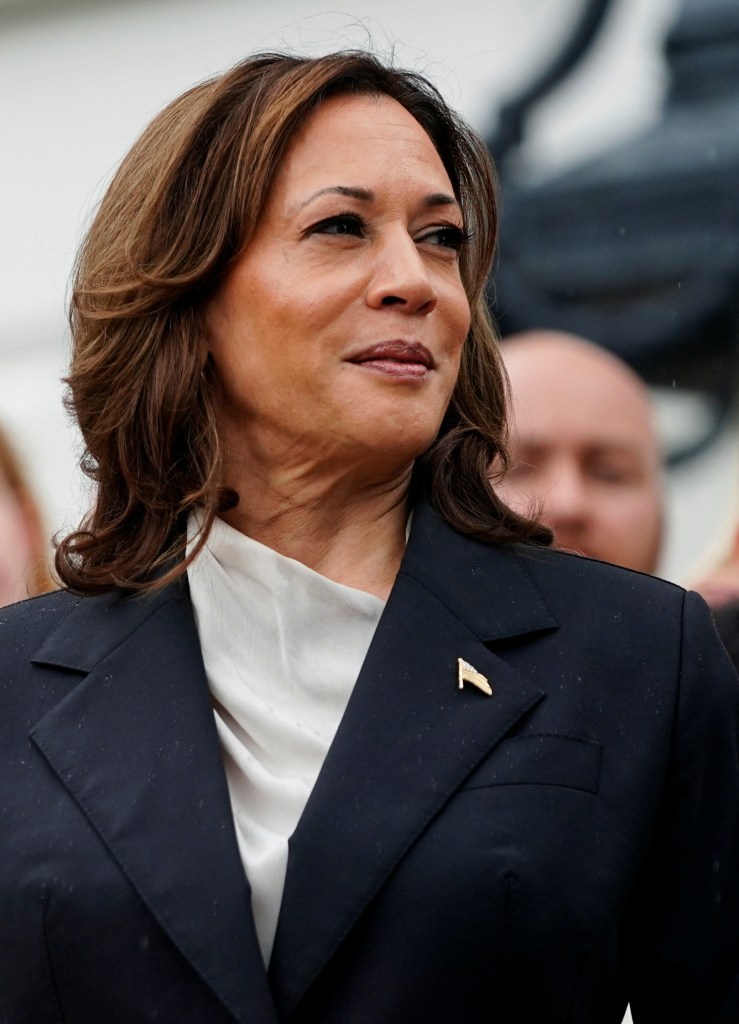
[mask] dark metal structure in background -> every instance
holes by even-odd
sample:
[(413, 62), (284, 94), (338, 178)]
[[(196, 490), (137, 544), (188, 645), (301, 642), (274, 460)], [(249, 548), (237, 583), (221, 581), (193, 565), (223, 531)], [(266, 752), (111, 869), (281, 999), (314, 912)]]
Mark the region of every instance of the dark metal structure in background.
[(685, 456), (704, 445), (718, 429), (739, 392), (739, 0), (685, 0), (663, 48), (671, 81), (660, 122), (646, 133), (540, 185), (530, 187), (517, 181), (507, 156), (524, 134), (527, 110), (568, 72), (590, 45), (606, 15), (611, 0), (588, 0), (576, 29), (564, 51), (533, 85), (501, 111), (497, 136), (488, 141), (501, 173), (503, 208), (500, 262), (489, 298), (503, 334), (534, 327), (553, 327), (578, 333), (604, 345), (632, 364), (651, 384), (698, 389), (713, 396), (712, 428), (679, 455)]

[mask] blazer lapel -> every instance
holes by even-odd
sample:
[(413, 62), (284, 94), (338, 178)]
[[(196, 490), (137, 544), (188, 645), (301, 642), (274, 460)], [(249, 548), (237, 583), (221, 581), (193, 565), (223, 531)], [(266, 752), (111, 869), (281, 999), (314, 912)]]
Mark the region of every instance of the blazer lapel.
[[(270, 970), (273, 990), (281, 1017), (289, 1015), (395, 866), (471, 771), (544, 694), (487, 649), (485, 641), (557, 627), (516, 555), (467, 540), (448, 528), (427, 506), (417, 507), (407, 552), (343, 719), (290, 846), (286, 883)], [(491, 698), (473, 687), (458, 689), (457, 675), (460, 656), (488, 679), (494, 692)]]
[(32, 728), (32, 739), (172, 941), (240, 1023), (277, 1021), (254, 930), (249, 889), (237, 849), (227, 788), (187, 586), (175, 584), (155, 595), (123, 599), (114, 595), (82, 600), (33, 658), (37, 664), (84, 674), (84, 678)]

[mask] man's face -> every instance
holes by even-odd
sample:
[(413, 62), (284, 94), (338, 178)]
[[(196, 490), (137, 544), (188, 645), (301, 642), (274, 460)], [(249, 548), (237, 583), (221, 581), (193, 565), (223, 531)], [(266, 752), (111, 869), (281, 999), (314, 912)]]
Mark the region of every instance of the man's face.
[(580, 342), (550, 339), (515, 341), (503, 349), (511, 384), (514, 422), (511, 433), (511, 468), (495, 489), (516, 511), (528, 512), (539, 503), (543, 520), (554, 532), (556, 546), (651, 574), (657, 569), (661, 535), (662, 511), (661, 455), (645, 390), (629, 370), (607, 355)]

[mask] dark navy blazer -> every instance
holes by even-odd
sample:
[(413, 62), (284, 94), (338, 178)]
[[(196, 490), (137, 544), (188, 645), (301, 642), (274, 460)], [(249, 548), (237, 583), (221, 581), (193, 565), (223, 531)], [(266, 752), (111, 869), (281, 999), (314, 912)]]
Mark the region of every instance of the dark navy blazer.
[[(739, 687), (701, 599), (665, 582), (566, 554), (532, 548), (492, 548), (457, 534), (423, 505), (417, 509), (407, 553), (341, 725), (291, 843), (285, 891), (269, 973), (262, 966), (251, 914), (249, 887), (239, 858), (216, 730), (186, 583), (174, 584), (151, 596), (82, 598), (61, 592), (0, 611), (0, 1015), (5, 1024), (276, 1024), (457, 1024), (619, 1024), (629, 998), (636, 1024), (737, 1024), (739, 994), (730, 995), (739, 938), (739, 788), (736, 741)], [(490, 680), (492, 695), (456, 683), (460, 656)]]

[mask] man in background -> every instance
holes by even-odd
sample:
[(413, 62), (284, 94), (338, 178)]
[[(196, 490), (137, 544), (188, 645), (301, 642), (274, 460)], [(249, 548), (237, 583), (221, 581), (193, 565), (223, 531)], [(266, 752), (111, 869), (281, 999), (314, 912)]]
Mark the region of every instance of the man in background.
[(510, 379), (513, 417), (510, 468), (501, 478), (493, 465), (493, 482), (496, 490), (513, 509), (529, 512), (540, 508), (542, 521), (553, 530), (557, 547), (652, 574), (657, 570), (663, 529), (662, 456), (647, 387), (629, 367), (609, 352), (580, 338), (559, 332), (536, 330), (513, 336), (503, 342), (502, 353)]

